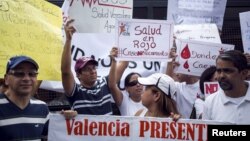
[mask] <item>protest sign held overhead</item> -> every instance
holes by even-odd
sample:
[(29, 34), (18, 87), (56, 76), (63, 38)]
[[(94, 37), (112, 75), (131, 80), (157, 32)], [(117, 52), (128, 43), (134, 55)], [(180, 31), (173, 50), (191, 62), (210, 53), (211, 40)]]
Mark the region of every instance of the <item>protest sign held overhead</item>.
[(116, 33), (115, 31), (116, 37), (116, 43), (119, 49), (118, 58), (118, 59), (123, 60), (160, 60), (164, 61), (168, 60), (169, 51), (172, 46), (173, 42), (173, 25), (171, 22), (160, 20), (149, 20), (135, 19), (131, 20), (123, 19), (119, 19), (117, 20)]
[(250, 11), (246, 12), (244, 12), (239, 14), (240, 18), (241, 32), (243, 45), (243, 49), (245, 53), (250, 53)]
[(178, 73), (187, 74), (189, 75), (200, 76), (203, 71), (207, 68), (213, 65), (215, 65), (217, 56), (222, 52), (234, 49), (234, 45), (222, 44), (211, 43), (205, 42), (196, 41), (184, 40), (178, 40), (177, 45), (177, 55), (178, 53), (177, 59), (180, 64), (175, 70)]
[(216, 25), (216, 24), (193, 24), (188, 25), (183, 24), (179, 25), (175, 25), (174, 28), (174, 36), (178, 39), (183, 39), (192, 40), (208, 42), (217, 43), (221, 43), (221, 41), (218, 29)]
[(64, 24), (68, 19), (68, 18), (76, 20), (72, 25), (76, 28), (77, 32), (84, 33), (114, 33), (115, 27), (115, 19), (121, 18), (125, 18), (132, 19), (133, 7), (133, 0), (100, 0), (65, 0), (64, 3), (62, 10), (63, 10), (63, 14), (64, 18), (63, 20)]
[(168, 0), (167, 20), (173, 20), (176, 25), (183, 24), (192, 24), (211, 23), (215, 23), (220, 31), (222, 30), (224, 16), (227, 0)]
[(60, 63), (62, 48), (61, 25), (62, 22), (61, 9), (53, 5), (46, 1), (35, 0), (29, 1), (25, 1), (7, 0), (5, 1), (1, 1), (0, 6), (0, 47), (0, 78), (4, 78), (3, 77), (5, 73), (6, 63), (11, 56), (21, 55), (25, 55), (29, 56), (33, 58), (38, 62), (39, 66), (39, 72), (38, 79), (43, 80), (61, 80), (60, 73)]

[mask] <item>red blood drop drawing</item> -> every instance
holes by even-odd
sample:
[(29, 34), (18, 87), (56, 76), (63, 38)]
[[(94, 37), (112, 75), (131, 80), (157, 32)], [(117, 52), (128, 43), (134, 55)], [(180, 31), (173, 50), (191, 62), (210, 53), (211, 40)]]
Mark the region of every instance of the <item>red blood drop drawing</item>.
[(186, 45), (182, 51), (181, 53), (181, 57), (184, 59), (189, 59), (191, 55), (188, 45), (187, 43)]
[(189, 73), (190, 70), (189, 69), (188, 59), (183, 65), (183, 66), (186, 70), (187, 68)]

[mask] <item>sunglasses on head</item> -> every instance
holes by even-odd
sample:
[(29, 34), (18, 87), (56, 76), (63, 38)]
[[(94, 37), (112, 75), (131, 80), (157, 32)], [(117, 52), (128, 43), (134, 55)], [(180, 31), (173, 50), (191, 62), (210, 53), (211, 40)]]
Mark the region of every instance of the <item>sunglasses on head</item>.
[(38, 73), (37, 71), (32, 71), (26, 72), (22, 71), (10, 70), (8, 74), (12, 75), (16, 77), (21, 78), (25, 76), (26, 74), (30, 77), (37, 77)]
[(129, 82), (127, 86), (131, 87), (137, 85), (138, 83), (138, 81), (136, 80)]

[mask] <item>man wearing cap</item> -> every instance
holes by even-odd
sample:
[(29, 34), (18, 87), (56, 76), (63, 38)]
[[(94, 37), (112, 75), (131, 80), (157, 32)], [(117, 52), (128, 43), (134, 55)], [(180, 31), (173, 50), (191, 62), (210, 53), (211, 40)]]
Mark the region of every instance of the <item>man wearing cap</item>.
[(39, 140), (47, 138), (48, 130), (48, 123), (49, 111), (47, 105), (43, 102), (39, 100), (35, 100), (31, 99), (32, 96), (36, 90), (36, 84), (38, 72), (38, 65), (32, 58), (25, 56), (17, 56), (10, 58), (7, 64), (6, 71), (4, 78), (5, 83), (8, 88), (5, 94), (0, 94), (0, 140)]
[(96, 67), (99, 63), (92, 57), (82, 57), (77, 60), (75, 66), (76, 77), (80, 80), (80, 85), (76, 84), (73, 74), (71, 70), (71, 42), (72, 36), (75, 31), (74, 27), (69, 25), (75, 20), (69, 20), (65, 26), (66, 40), (63, 51), (62, 55), (61, 66), (62, 78), (62, 82), (64, 89), (66, 95), (73, 109), (77, 111), (79, 114), (102, 115), (112, 115), (111, 101), (111, 97), (110, 90), (108, 86), (108, 79), (109, 78), (105, 77), (100, 80), (97, 80), (97, 74)]
[(250, 124), (250, 111), (249, 113), (250, 105), (250, 93), (249, 82), (245, 80), (248, 72), (247, 67), (247, 60), (243, 53), (239, 51), (234, 50), (230, 50), (220, 54), (216, 60), (216, 65), (217, 79), (221, 88), (216, 92), (205, 99), (204, 109), (202, 118), (208, 120), (222, 121), (223, 122), (237, 124)]

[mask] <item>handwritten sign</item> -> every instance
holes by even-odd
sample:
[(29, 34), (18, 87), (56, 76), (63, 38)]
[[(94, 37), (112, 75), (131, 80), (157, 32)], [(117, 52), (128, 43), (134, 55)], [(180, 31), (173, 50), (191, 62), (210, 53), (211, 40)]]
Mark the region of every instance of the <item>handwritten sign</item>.
[(38, 62), (39, 66), (39, 72), (38, 79), (43, 80), (60, 80), (60, 62), (62, 49), (61, 28), (61, 12), (60, 8), (45, 1), (35, 0), (29, 1), (24, 1), (8, 0), (4, 1), (0, 1), (0, 37), (0, 77), (3, 78), (7, 62), (10, 57), (18, 55), (25, 55), (29, 56), (33, 58)]
[(205, 97), (206, 97), (218, 91), (219, 87), (219, 83), (217, 82), (204, 82), (204, 91)]
[(246, 12), (244, 12), (239, 14), (240, 18), (241, 32), (242, 37), (243, 47), (245, 53), (250, 53), (250, 11)]
[(183, 39), (192, 40), (208, 42), (217, 43), (221, 43), (221, 41), (217, 26), (215, 25), (217, 24), (199, 24), (187, 25), (181, 24), (183, 25), (175, 25), (174, 28), (174, 34), (177, 39)]
[(170, 47), (172, 47), (173, 39), (173, 25), (171, 22), (160, 20), (130, 20), (122, 19), (124, 20), (119, 19), (118, 21), (117, 19), (116, 37), (116, 41), (118, 48), (119, 46), (119, 51), (118, 58), (121, 60), (139, 60), (143, 59), (154, 60), (162, 60), (166, 61), (168, 58)]
[(203, 71), (207, 68), (213, 65), (215, 65), (217, 56), (222, 52), (234, 49), (234, 45), (222, 44), (211, 43), (196, 41), (184, 40), (180, 40), (177, 44), (177, 52), (178, 56), (177, 58), (180, 64), (176, 69), (176, 72), (179, 73), (187, 74), (189, 75), (200, 76)]
[(168, 4), (167, 19), (169, 20), (173, 20), (176, 25), (181, 24), (192, 24), (211, 23), (215, 23), (221, 32), (222, 28), (224, 15), (226, 6), (227, 0), (168, 0)]
[(77, 32), (84, 33), (99, 33), (97, 32), (106, 33), (114, 33), (115, 25), (115, 19), (122, 18), (126, 18), (130, 19), (132, 18), (133, 8), (133, 0), (81, 0), (75, 1), (77, 0), (65, 0), (65, 3), (69, 3), (68, 4), (68, 8), (64, 3), (64, 8), (62, 9), (68, 10), (63, 12), (64, 16), (64, 22), (66, 22), (68, 18), (68, 15), (71, 19), (75, 19), (74, 25), (77, 30)]
[(52, 114), (50, 117), (49, 131), (48, 138), (49, 141), (66, 141), (70, 140), (75, 141), (89, 140), (114, 141), (152, 141), (150, 140), (159, 141), (166, 141), (164, 140), (176, 141), (180, 140), (185, 141), (192, 140), (207, 141), (207, 129), (208, 125), (223, 124), (218, 122), (213, 121), (197, 120), (180, 119), (178, 122), (174, 122), (171, 118), (167, 118), (133, 117), (99, 116), (87, 115), (78, 115), (75, 119), (67, 120), (61, 115), (57, 114)]
[[(114, 46), (115, 39), (114, 38), (114, 33), (75, 33), (72, 40), (72, 64), (71, 68), (73, 73), (74, 71), (74, 67), (76, 59), (82, 56), (89, 56), (94, 55), (96, 59), (99, 63), (97, 70), (98, 79), (109, 74), (110, 66), (111, 64), (110, 59), (108, 56), (112, 47)], [(132, 72), (137, 72), (141, 74), (143, 76), (147, 76), (153, 73), (158, 72), (159, 72), (161, 64), (159, 62), (151, 60), (149, 61), (141, 61), (143, 60), (137, 61), (134, 60), (129, 62), (129, 65), (125, 71), (123, 75), (120, 83), (118, 84), (119, 88), (124, 89), (124, 80), (127, 75), (128, 74)], [(61, 81), (43, 81), (39, 88), (41, 88), (59, 92), (63, 92), (63, 89)], [(78, 84), (79, 83), (77, 77), (74, 77)], [(75, 72), (74, 75), (75, 76)]]

